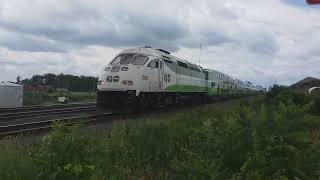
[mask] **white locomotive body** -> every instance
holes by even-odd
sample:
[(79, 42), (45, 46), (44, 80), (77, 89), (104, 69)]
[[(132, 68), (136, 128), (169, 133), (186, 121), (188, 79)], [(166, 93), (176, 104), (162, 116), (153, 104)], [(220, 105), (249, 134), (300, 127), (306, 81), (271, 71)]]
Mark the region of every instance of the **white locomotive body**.
[(125, 107), (144, 107), (157, 106), (161, 104), (171, 104), (189, 101), (204, 101), (211, 98), (218, 97), (225, 97), (246, 94), (255, 90), (253, 85), (248, 83), (244, 83), (239, 80), (234, 79), (227, 75), (214, 70), (208, 70), (184, 60), (173, 56), (169, 52), (159, 49), (153, 49), (149, 47), (140, 48), (125, 50), (115, 57), (104, 69), (99, 78), (97, 89), (97, 105), (100, 107), (114, 108)]

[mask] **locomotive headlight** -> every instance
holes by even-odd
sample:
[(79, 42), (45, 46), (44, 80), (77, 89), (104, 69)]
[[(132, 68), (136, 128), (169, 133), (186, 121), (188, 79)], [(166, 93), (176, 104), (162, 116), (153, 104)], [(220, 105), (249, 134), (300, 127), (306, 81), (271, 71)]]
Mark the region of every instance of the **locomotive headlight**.
[(133, 81), (127, 80), (123, 80), (121, 83), (124, 85), (132, 86), (133, 85)]
[(132, 81), (128, 81), (128, 85), (131, 86), (133, 85), (133, 82)]
[(99, 80), (97, 84), (100, 85), (98, 86), (104, 85), (105, 82), (103, 80)]
[(128, 71), (129, 68), (127, 67), (123, 67), (122, 66), (121, 71)]
[(110, 71), (111, 67), (107, 67), (106, 66), (105, 71)]

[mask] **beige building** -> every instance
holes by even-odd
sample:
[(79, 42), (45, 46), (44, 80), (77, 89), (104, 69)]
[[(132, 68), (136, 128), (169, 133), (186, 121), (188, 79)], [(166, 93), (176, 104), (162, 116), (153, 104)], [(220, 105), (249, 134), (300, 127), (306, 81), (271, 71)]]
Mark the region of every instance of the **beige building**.
[(0, 108), (11, 107), (18, 107), (22, 106), (23, 100), (23, 87), (24, 86), (13, 83), (7, 82), (1, 82), (0, 85)]

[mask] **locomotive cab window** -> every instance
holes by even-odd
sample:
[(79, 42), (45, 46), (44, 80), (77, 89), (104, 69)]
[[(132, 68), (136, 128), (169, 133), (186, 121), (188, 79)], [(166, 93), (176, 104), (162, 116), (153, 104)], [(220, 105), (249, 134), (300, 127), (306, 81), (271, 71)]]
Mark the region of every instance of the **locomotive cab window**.
[(178, 62), (178, 66), (185, 68), (189, 68), (189, 66), (187, 64), (180, 61), (176, 61)]
[(122, 55), (116, 57), (109, 63), (110, 65), (119, 64), (124, 56)]
[(201, 69), (197, 66), (193, 64), (188, 64), (191, 70), (198, 71), (196, 72), (201, 72)]
[(131, 64), (135, 65), (139, 65), (143, 66), (149, 59), (148, 57), (140, 55), (139, 55), (138, 56), (137, 55), (131, 63)]
[(148, 65), (148, 67), (154, 68), (158, 68), (159, 66), (159, 61), (158, 60), (155, 60), (151, 61)]
[(133, 54), (129, 54), (131, 55), (127, 55), (123, 57), (120, 63), (121, 64), (129, 64), (132, 60), (134, 56)]
[(165, 63), (168, 63), (172, 64), (173, 62), (169, 60), (163, 59)]

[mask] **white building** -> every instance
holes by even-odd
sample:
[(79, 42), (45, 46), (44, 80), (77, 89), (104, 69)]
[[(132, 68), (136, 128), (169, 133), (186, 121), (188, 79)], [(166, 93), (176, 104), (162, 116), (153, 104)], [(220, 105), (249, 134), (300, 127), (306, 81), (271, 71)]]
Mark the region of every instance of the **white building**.
[(1, 82), (0, 85), (0, 108), (7, 107), (18, 107), (22, 106), (23, 98), (23, 86), (21, 85), (16, 84), (8, 82)]

